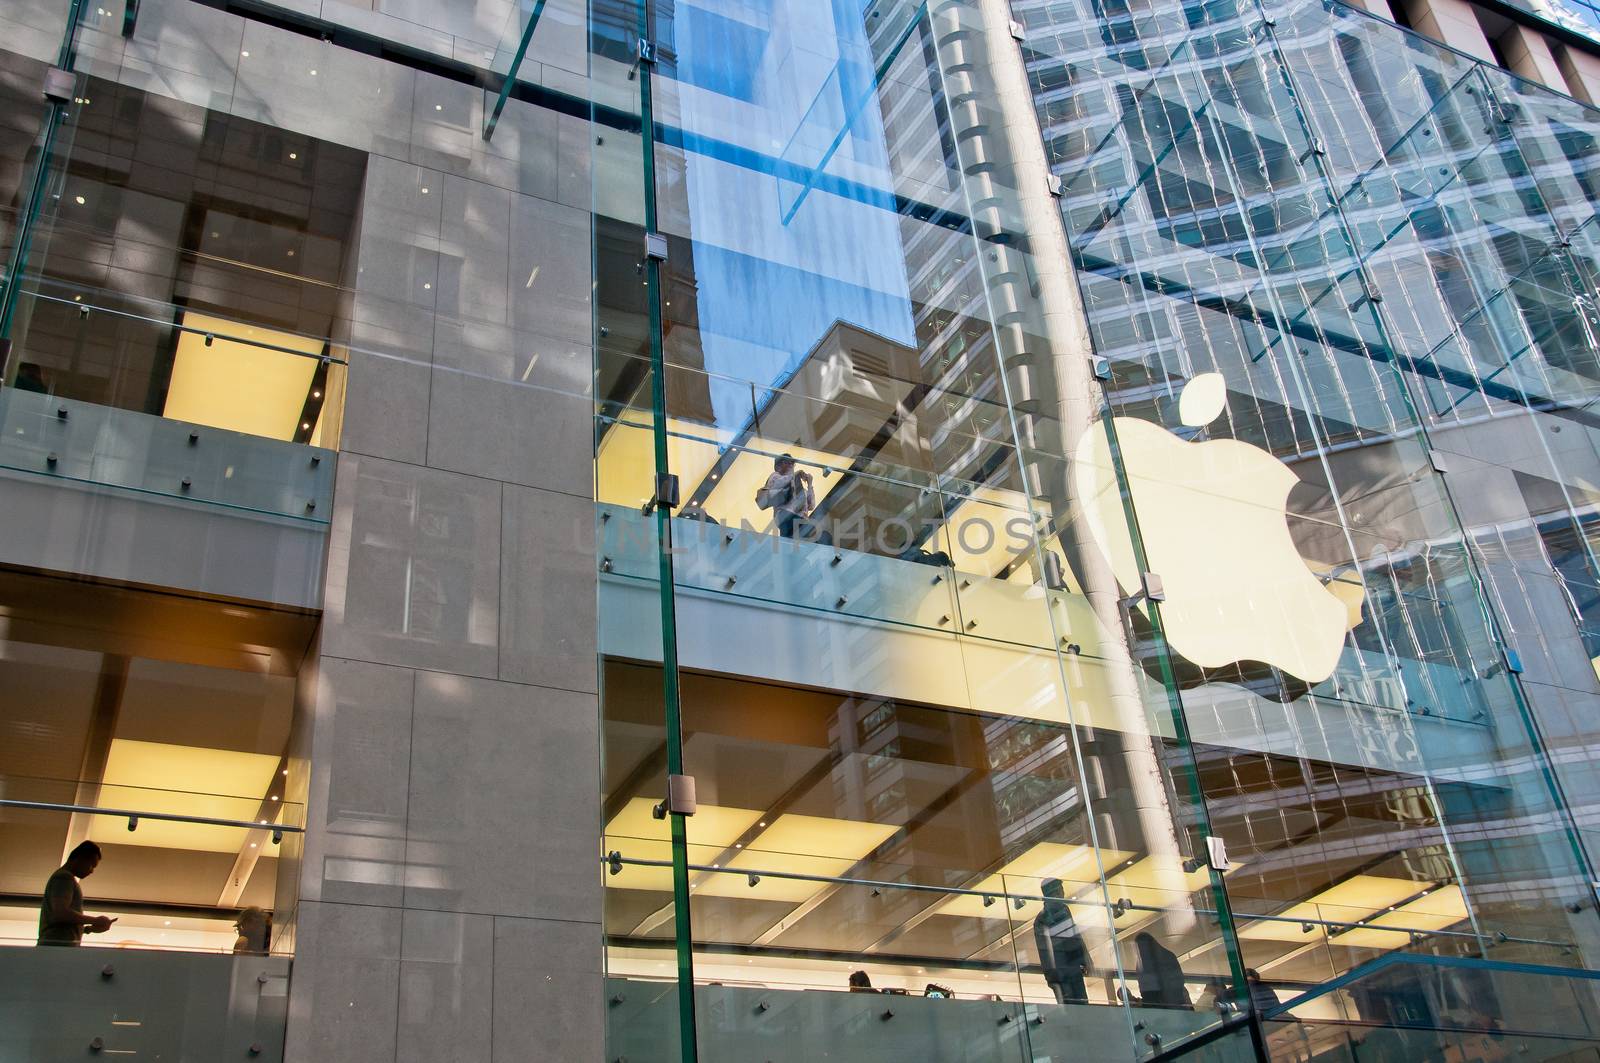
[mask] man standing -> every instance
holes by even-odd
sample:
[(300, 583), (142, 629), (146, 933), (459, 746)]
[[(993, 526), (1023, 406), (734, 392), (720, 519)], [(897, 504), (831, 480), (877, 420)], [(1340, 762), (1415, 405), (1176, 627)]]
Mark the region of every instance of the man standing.
[(1086, 1004), (1088, 1000), (1086, 977), (1090, 957), (1064, 895), (1064, 885), (1056, 878), (1046, 878), (1040, 883), (1044, 906), (1034, 923), (1035, 942), (1045, 981), (1061, 1004)]
[(794, 457), (784, 454), (775, 459), (774, 470), (756, 496), (758, 508), (775, 510), (776, 526), (780, 535), (786, 538), (797, 538), (809, 529), (807, 519), (815, 507), (815, 496), (811, 474), (803, 470), (796, 470)]
[(84, 933), (105, 933), (116, 919), (103, 916), (89, 916), (82, 911), (84, 900), (79, 881), (93, 873), (101, 859), (101, 850), (94, 842), (84, 841), (72, 850), (65, 863), (50, 876), (45, 887), (40, 911), (38, 945), (79, 946)]

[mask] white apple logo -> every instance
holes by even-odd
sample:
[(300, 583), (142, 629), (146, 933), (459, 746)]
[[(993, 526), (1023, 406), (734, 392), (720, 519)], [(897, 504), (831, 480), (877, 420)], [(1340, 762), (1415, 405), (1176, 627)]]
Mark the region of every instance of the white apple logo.
[[(1323, 586), (1297, 551), (1287, 525), (1287, 498), (1299, 479), (1268, 452), (1232, 438), (1188, 443), (1155, 423), (1116, 416), (1114, 426), (1149, 570), (1160, 576), (1166, 597), (1159, 610), (1171, 648), (1198, 666), (1212, 668), (1247, 660), (1265, 662), (1312, 684), (1328, 678), (1335, 668), (1351, 618), (1349, 606)], [(1090, 533), (1125, 592), (1141, 587), (1141, 576), (1103, 424), (1088, 428), (1075, 448), (1075, 479)], [(1191, 379), (1180, 397), (1179, 414), (1184, 424), (1198, 428), (1216, 418), (1225, 407), (1226, 385), (1221, 373), (1207, 373)]]

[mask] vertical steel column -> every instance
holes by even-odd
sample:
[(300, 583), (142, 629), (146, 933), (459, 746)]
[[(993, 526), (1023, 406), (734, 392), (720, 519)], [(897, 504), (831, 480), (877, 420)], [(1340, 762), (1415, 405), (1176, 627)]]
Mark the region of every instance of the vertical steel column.
[[(668, 443), (660, 259), (649, 252), (648, 245), (658, 234), (653, 108), (653, 49), (651, 0), (640, 0), (638, 11), (640, 110), (643, 176), (645, 248), (644, 259), (650, 352), (654, 455), (658, 485), (670, 474)], [(683, 775), (682, 726), (676, 636), (675, 601), (671, 506), (658, 499), (652, 508), (658, 535), (658, 565), (667, 774), (671, 776)], [(695, 1063), (697, 1056), (690, 894), (687, 863), (686, 816), (668, 807), (666, 811), (670, 826), (681, 1063)]]

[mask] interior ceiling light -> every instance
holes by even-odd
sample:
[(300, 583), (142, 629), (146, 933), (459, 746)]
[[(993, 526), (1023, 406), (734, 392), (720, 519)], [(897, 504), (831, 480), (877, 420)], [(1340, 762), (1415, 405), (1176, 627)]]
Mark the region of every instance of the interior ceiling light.
[[(1372, 919), (1361, 928), (1337, 934), (1331, 939), (1334, 944), (1351, 947), (1382, 949), (1398, 948), (1409, 944), (1409, 932), (1444, 930), (1467, 919), (1469, 914), (1460, 886), (1452, 884), (1436, 890)], [(1379, 927), (1399, 928), (1385, 930)]]
[[(979, 894), (996, 897), (1008, 894), (1039, 897), (1044, 879), (1060, 880), (1076, 921), (1087, 926), (1105, 926), (1109, 921), (1100, 900), (1097, 896), (1092, 904), (1073, 900), (1089, 890), (1098, 892), (1100, 867), (1113, 867), (1124, 863), (1133, 853), (1117, 850), (1100, 850), (1098, 865), (1095, 848), (1085, 845), (1047, 842), (1035, 845), (971, 888)], [(936, 914), (974, 918), (1010, 919), (1024, 923), (1030, 921), (1042, 911), (1042, 901), (1026, 899), (1020, 909), (1008, 905), (1003, 909), (984, 902), (984, 896), (959, 895), (938, 906)]]
[[(1435, 886), (1430, 882), (1371, 875), (1356, 875), (1289, 908), (1275, 919), (1258, 921), (1244, 927), (1238, 934), (1243, 939), (1301, 943), (1320, 940), (1335, 928), (1320, 925), (1325, 922), (1338, 923), (1356, 923)], [(1309, 922), (1310, 930), (1303, 929), (1302, 922)], [(1336, 937), (1335, 941), (1342, 942), (1344, 937)]]
[[(670, 825), (667, 820), (654, 818), (652, 811), (657, 802), (648, 797), (637, 797), (630, 800), (605, 828), (605, 851), (621, 851), (625, 858), (664, 861), (671, 861)], [(709, 864), (760, 819), (761, 811), (700, 804), (695, 815), (686, 819), (688, 862), (695, 864)], [(668, 892), (672, 891), (672, 873), (669, 867), (645, 867), (625, 863), (618, 874), (605, 877), (607, 887)]]
[[(254, 820), (279, 763), (276, 755), (120, 739), (112, 740), (96, 803), (103, 807), (167, 814), (247, 821)], [(111, 844), (229, 853), (238, 853), (245, 844), (246, 829), (140, 818), (137, 831), (127, 831), (127, 817), (96, 816), (91, 820), (90, 839)]]
[[(839, 878), (899, 829), (893, 825), (787, 813), (777, 817), (767, 829), (728, 862), (728, 869), (746, 874), (711, 874), (700, 880), (700, 892), (704, 895), (799, 903), (806, 901), (827, 887), (827, 882), (773, 877), (772, 872)], [(748, 873), (760, 873), (760, 879), (752, 883)]]
[[(320, 355), (323, 341), (264, 328), (247, 326), (189, 311), (181, 321), (186, 331), (180, 334), (163, 414), (166, 418), (284, 440), (293, 440), (318, 364), (318, 360), (256, 345), (260, 343)], [(207, 335), (214, 337), (212, 344), (204, 342)]]

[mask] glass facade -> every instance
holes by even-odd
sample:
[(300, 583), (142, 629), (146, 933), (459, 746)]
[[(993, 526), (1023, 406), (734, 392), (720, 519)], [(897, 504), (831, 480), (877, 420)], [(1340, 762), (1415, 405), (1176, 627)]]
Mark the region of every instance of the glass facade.
[[(1600, 99), (1600, 47), (1462, 0), (1416, 0), (1391, 21), (1337, 0), (501, 0), (258, 2), (20, 0), (0, 11), (0, 983), (0, 1060), (191, 1052), (197, 1042), (282, 1061), (496, 1060), (517, 1052), (634, 1063), (722, 1061), (1586, 1060), (1600, 1046), (1600, 109), (1406, 29), (1482, 37), (1483, 52)], [(129, 954), (34, 948), (42, 896), (86, 840), (102, 848), (84, 944)]]
[[(610, 1053), (632, 1059), (934, 1055), (958, 1041), (961, 1059), (1324, 1058), (1484, 1058), (1505, 1029), (1526, 1030), (1544, 1058), (1574, 1058), (1593, 1030), (1590, 723), (1597, 686), (1585, 618), (1593, 540), (1582, 533), (1597, 459), (1587, 411), (1597, 383), (1594, 111), (1338, 2), (793, 4), (596, 5), (595, 126), (596, 432)], [(683, 816), (663, 796), (675, 775), (693, 777), (698, 809)]]

